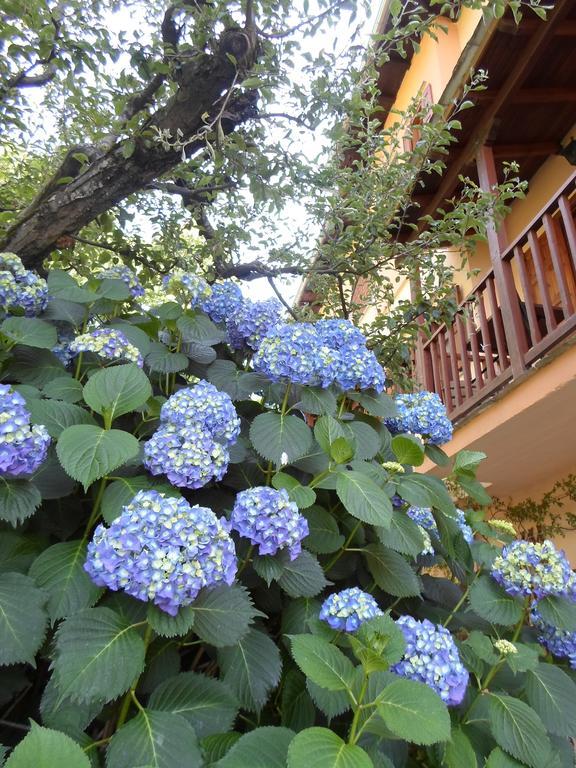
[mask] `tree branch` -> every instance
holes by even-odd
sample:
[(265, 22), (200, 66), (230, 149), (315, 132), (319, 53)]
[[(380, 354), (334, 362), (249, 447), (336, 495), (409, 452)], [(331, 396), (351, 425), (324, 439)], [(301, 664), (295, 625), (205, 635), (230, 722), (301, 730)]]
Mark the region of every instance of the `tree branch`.
[[(181, 163), (182, 151), (155, 141), (155, 135), (198, 137), (187, 143), (186, 154), (190, 156), (206, 146), (205, 130), (206, 120), (219, 119), (223, 135), (231, 132), (254, 115), (257, 91), (231, 91), (231, 86), (240, 75), (251, 67), (257, 55), (258, 40), (243, 29), (233, 28), (223, 32), (216, 53), (200, 53), (182, 68), (177, 90), (165, 105), (152, 114), (143, 130), (132, 135), (127, 142), (118, 142), (81, 171), (77, 178), (66, 185), (61, 185), (47, 197), (37, 198), (10, 230), (0, 245), (0, 249), (18, 253), (28, 268), (38, 267), (50, 252), (58, 238), (64, 234), (75, 234), (99, 215), (113, 207), (130, 195), (143, 189)], [(235, 64), (230, 60), (229, 53), (235, 56)], [(129, 141), (130, 151), (125, 150)]]
[(280, 301), (289, 313), (293, 318), (294, 320), (298, 320), (296, 315), (292, 308), (284, 298), (279, 290), (276, 285), (272, 276), (268, 276), (267, 280), (276, 295)]
[(338, 0), (318, 14), (307, 18), (290, 28), (270, 33), (266, 33), (262, 30), (258, 29), (259, 35), (267, 39), (277, 39), (287, 37), (307, 26), (312, 25), (328, 16), (336, 10), (347, 3), (347, 0)]

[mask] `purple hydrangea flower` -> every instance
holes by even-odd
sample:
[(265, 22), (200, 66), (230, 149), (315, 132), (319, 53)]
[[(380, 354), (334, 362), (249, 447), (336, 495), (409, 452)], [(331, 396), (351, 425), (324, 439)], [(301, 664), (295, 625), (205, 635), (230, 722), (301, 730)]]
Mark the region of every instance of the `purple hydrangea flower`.
[(213, 322), (220, 323), (225, 322), (236, 314), (244, 300), (240, 287), (231, 280), (225, 280), (223, 281), (214, 283), (211, 287), (212, 291), (210, 296), (201, 303), (200, 307), (211, 318)]
[(70, 343), (69, 349), (75, 355), (81, 352), (91, 352), (106, 360), (117, 361), (125, 361), (136, 363), (139, 367), (143, 367), (143, 358), (136, 346), (130, 343), (125, 334), (116, 329), (103, 328), (79, 335)]
[(558, 551), (550, 540), (539, 543), (520, 540), (503, 547), (501, 554), (493, 561), (491, 575), (510, 595), (541, 598), (551, 595), (560, 595), (569, 596), (572, 588), (573, 576), (570, 565), (563, 551)]
[(352, 632), (356, 631), (361, 624), (375, 617), (383, 614), (376, 601), (370, 594), (355, 587), (342, 590), (341, 592), (330, 595), (323, 603), (318, 617), (329, 624), (331, 628), (341, 631)]
[(88, 545), (87, 559), (84, 568), (96, 584), (114, 590), (122, 590), (140, 600), (152, 602), (168, 614), (175, 616), (180, 608), (192, 604), (201, 588), (233, 583), (237, 569), (237, 563), (234, 544), (229, 535), (229, 529), (226, 519), (220, 519), (208, 508), (192, 506), (183, 498), (172, 498), (152, 490), (139, 491), (108, 528), (101, 524), (96, 528), (92, 541)]
[(285, 379), (302, 385), (328, 387), (333, 385), (345, 390), (359, 389), (374, 389), (381, 393), (385, 384), (385, 375), (373, 352), (366, 348), (366, 341), (360, 331), (347, 321), (327, 320), (313, 324), (307, 323), (285, 324), (272, 329), (262, 341), (253, 360), (253, 367), (273, 381)]
[(463, 700), (468, 683), (469, 675), (461, 661), (457, 647), (451, 634), (446, 628), (435, 625), (426, 619), (419, 621), (410, 616), (402, 616), (395, 622), (402, 630), (406, 644), (405, 652), (401, 661), (389, 668), (396, 674), (426, 684), (436, 692), (448, 706), (459, 705)]
[(395, 402), (398, 413), (397, 417), (386, 420), (386, 425), (393, 434), (406, 432), (421, 435), (426, 442), (435, 445), (441, 445), (448, 442), (452, 438), (453, 428), (451, 423), (447, 416), (445, 407), (437, 393), (425, 392), (396, 395)]
[(129, 289), (130, 293), (133, 298), (137, 298), (144, 295), (144, 289), (138, 277), (135, 272), (125, 265), (115, 265), (103, 271), (96, 276), (99, 278), (118, 279), (123, 281)]
[(315, 327), (323, 343), (334, 349), (341, 349), (350, 345), (366, 346), (366, 339), (362, 331), (358, 328), (350, 321), (346, 319), (335, 318), (333, 319), (323, 319), (319, 320), (315, 323)]
[(385, 386), (385, 374), (373, 351), (362, 345), (353, 343), (341, 348), (339, 352), (339, 357), (334, 377), (334, 383), (343, 390), (347, 391), (357, 389), (373, 389), (378, 392), (382, 392)]
[(12, 390), (10, 385), (0, 385), (0, 475), (6, 477), (25, 477), (34, 473), (45, 460), (51, 439), (46, 429), (43, 425), (30, 426), (30, 414), (26, 408), (24, 398), (18, 393)]
[(46, 281), (34, 272), (27, 270), (18, 256), (11, 253), (0, 253), (0, 317), (9, 314), (31, 317), (37, 316), (45, 310), (48, 302), (48, 290)]
[(192, 489), (201, 488), (212, 480), (220, 481), (228, 469), (229, 457), (227, 448), (203, 431), (192, 426), (176, 426), (169, 425), (159, 428), (144, 445), (144, 466), (154, 475), (165, 474), (173, 485)]
[(282, 311), (282, 304), (276, 299), (272, 299), (256, 302), (244, 299), (233, 316), (229, 317), (226, 324), (229, 344), (233, 349), (244, 349), (246, 346), (256, 351), (266, 334), (279, 325)]
[(561, 658), (566, 658), (569, 662), (571, 668), (576, 669), (576, 632), (560, 629), (544, 621), (538, 612), (537, 603), (532, 611), (532, 619), (535, 626), (539, 631), (538, 640), (552, 655)]
[[(439, 538), (440, 536), (435, 519), (430, 508), (423, 508), (411, 506), (406, 511), (407, 515), (423, 529), (426, 534), (425, 541), (425, 547), (421, 553), (422, 555), (429, 554), (434, 554), (434, 550), (430, 538), (428, 534), (432, 534)], [(455, 521), (463, 535), (464, 539), (468, 544), (472, 543), (474, 536), (472, 528), (468, 525), (463, 511), (457, 508)]]
[(307, 520), (299, 513), (297, 505), (291, 501), (285, 489), (277, 490), (267, 487), (255, 487), (238, 493), (231, 515), (231, 527), (244, 537), (248, 538), (254, 545), (258, 545), (260, 555), (275, 555), (279, 550), (287, 549), (292, 561), (301, 553), (301, 542), (309, 533)]
[(215, 440), (231, 445), (236, 442), (240, 431), (240, 422), (231, 399), (228, 394), (220, 391), (213, 385), (201, 379), (197, 384), (190, 388), (181, 389), (170, 397), (162, 406), (160, 417), (161, 423), (182, 427), (190, 427), (205, 432)]
[[(271, 380), (277, 382), (284, 378), (294, 383), (311, 386), (318, 386), (321, 382), (319, 358), (321, 345), (320, 338), (313, 325), (309, 323), (294, 323), (280, 326), (276, 328), (263, 339), (252, 361), (255, 370), (264, 374)], [(326, 348), (323, 353), (330, 354), (330, 349)]]
[(163, 284), (166, 289), (177, 297), (185, 301), (188, 306), (192, 308), (200, 307), (211, 295), (212, 289), (205, 279), (197, 275), (190, 273), (180, 273), (173, 275), (166, 275), (163, 279)]

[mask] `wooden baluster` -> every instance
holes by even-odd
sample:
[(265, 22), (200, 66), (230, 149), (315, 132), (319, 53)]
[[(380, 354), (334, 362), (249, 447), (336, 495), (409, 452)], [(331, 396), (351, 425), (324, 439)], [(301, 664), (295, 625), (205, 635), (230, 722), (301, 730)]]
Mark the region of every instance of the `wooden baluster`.
[(451, 384), (451, 372), (446, 349), (446, 339), (445, 330), (441, 330), (438, 335), (438, 340), (440, 355), (441, 366), (445, 387), (445, 402), (448, 412), (452, 411), (454, 407), (454, 402)]
[(434, 391), (434, 377), (431, 356), (431, 352), (430, 345), (427, 343), (422, 345), (421, 359), (423, 367), (422, 376), (425, 389), (428, 391)]
[(500, 371), (505, 370), (509, 365), (509, 358), (502, 321), (501, 308), (498, 301), (493, 277), (489, 277), (487, 281), (487, 290), (492, 313), (492, 325), (497, 347)]
[(484, 376), (481, 362), (478, 337), (478, 330), (471, 316), (469, 317), (467, 322), (468, 328), (468, 336), (471, 349), (475, 375), (476, 389), (478, 392), (484, 385)]
[(561, 195), (559, 199), (559, 207), (564, 225), (568, 242), (570, 254), (575, 276), (576, 276), (576, 226), (568, 199), (565, 195)]
[(483, 351), (485, 355), (486, 361), (487, 379), (492, 380), (495, 375), (492, 346), (484, 303), (484, 294), (482, 290), (478, 295), (478, 307), (480, 318), (480, 326), (481, 330)]
[(557, 327), (557, 323), (554, 314), (546, 281), (545, 272), (541, 252), (536, 233), (536, 227), (528, 232), (528, 237), (538, 285), (540, 292), (544, 313), (547, 331), (548, 334)]
[(532, 291), (532, 287), (528, 278), (525, 261), (525, 254), (520, 246), (516, 246), (514, 250), (522, 288), (532, 343), (533, 345), (539, 342), (542, 338), (539, 327), (536, 312), (534, 299)]
[(453, 379), (454, 381), (454, 392), (457, 406), (462, 404), (462, 398), (460, 372), (459, 370), (457, 349), (453, 322), (447, 327), (450, 355), (450, 361)]
[[(507, 353), (514, 377), (520, 376), (526, 368), (525, 361), (525, 356), (528, 349), (528, 341), (521, 314), (519, 302), (510, 261), (502, 256), (506, 250), (508, 243), (504, 223), (497, 230), (494, 221), (487, 223), (487, 237), (494, 278), (498, 288), (498, 293), (501, 299), (500, 307), (502, 326), (505, 332)], [(494, 157), (493, 148), (489, 146), (484, 146), (479, 149), (476, 157), (480, 187), (485, 192), (494, 192), (498, 184), (498, 178)]]
[(456, 316), (456, 325), (457, 333), (460, 343), (460, 350), (464, 380), (464, 384), (466, 397), (471, 397), (473, 393), (470, 370), (469, 359), (469, 352), (467, 347), (467, 343), (465, 331), (465, 326), (461, 315), (459, 312)]
[(573, 304), (568, 290), (567, 281), (562, 265), (562, 259), (560, 250), (559, 233), (556, 222), (548, 212), (543, 217), (544, 225), (548, 241), (552, 263), (558, 286), (564, 319), (570, 316), (573, 312)]
[(434, 386), (431, 391), (436, 392), (445, 403), (445, 399), (443, 393), (442, 381), (438, 357), (438, 349), (437, 340), (433, 339), (430, 344), (430, 357), (432, 366)]

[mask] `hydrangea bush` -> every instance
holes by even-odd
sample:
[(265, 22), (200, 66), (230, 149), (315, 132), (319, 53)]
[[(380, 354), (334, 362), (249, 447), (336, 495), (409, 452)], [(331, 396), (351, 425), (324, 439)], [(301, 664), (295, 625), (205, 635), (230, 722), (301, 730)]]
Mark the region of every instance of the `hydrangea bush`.
[[(313, 324), (287, 323), (276, 301), (250, 302), (235, 282), (210, 285), (198, 275), (168, 276), (165, 301), (146, 308), (135, 279), (122, 269), (79, 284), (65, 272), (52, 272), (44, 284), (21, 273), (16, 257), (4, 255), (1, 302), (0, 469), (0, 731), (8, 768), (48, 765), (51, 741), (66, 751), (65, 768), (460, 768), (566, 768), (573, 765), (572, 737), (576, 736), (576, 588), (569, 564), (553, 544), (517, 541), (509, 524), (485, 520), (486, 491), (474, 478), (482, 453), (460, 452), (451, 463), (439, 446), (452, 433), (440, 401), (428, 393), (392, 398), (384, 392), (385, 374), (358, 329), (346, 320), (324, 318)], [(447, 479), (426, 472), (438, 464)], [(31, 284), (40, 298), (30, 301)]]

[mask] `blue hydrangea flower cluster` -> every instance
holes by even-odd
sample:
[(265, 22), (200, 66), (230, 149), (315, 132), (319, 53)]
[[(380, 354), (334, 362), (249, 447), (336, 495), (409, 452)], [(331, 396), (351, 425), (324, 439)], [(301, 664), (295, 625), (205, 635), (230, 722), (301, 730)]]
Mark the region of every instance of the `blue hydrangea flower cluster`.
[(299, 512), (297, 505), (291, 501), (285, 489), (277, 490), (267, 487), (255, 487), (238, 493), (231, 515), (231, 527), (241, 535), (249, 539), (253, 545), (258, 545), (260, 555), (273, 555), (284, 549), (288, 550), (291, 561), (301, 553), (301, 541), (310, 533), (307, 521)]
[(332, 629), (349, 632), (355, 632), (361, 624), (375, 617), (383, 614), (374, 598), (369, 594), (356, 587), (352, 587), (331, 595), (324, 601), (321, 607), (319, 618), (329, 624)]
[(139, 491), (107, 529), (102, 523), (96, 529), (92, 540), (89, 544), (84, 568), (95, 583), (115, 591), (122, 590), (141, 601), (151, 601), (166, 613), (175, 616), (180, 608), (192, 604), (201, 589), (224, 583), (230, 585), (235, 579), (237, 564), (234, 544), (230, 536), (227, 521), (223, 518), (219, 520), (210, 508), (191, 506), (184, 498), (172, 498), (152, 490)]
[(50, 437), (44, 425), (31, 426), (30, 421), (30, 414), (26, 407), (25, 399), (17, 392), (13, 391), (10, 386), (0, 384), (0, 475), (13, 478), (29, 476), (36, 471), (45, 460), (50, 442)]
[(204, 380), (200, 381), (192, 387), (180, 390), (170, 397), (161, 408), (160, 423), (183, 427), (191, 426), (210, 435), (215, 439), (229, 446), (236, 442), (240, 431), (240, 422), (231, 399), (227, 393), (219, 391), (215, 386)]
[(425, 392), (397, 395), (395, 401), (398, 413), (398, 417), (386, 420), (386, 425), (393, 434), (406, 432), (421, 435), (426, 442), (433, 445), (441, 445), (447, 442), (452, 438), (453, 428), (451, 423), (447, 416), (445, 407), (437, 393)]
[(461, 704), (466, 691), (469, 675), (461, 661), (457, 647), (448, 629), (435, 625), (426, 619), (419, 621), (410, 616), (402, 616), (395, 622), (402, 630), (406, 644), (405, 652), (401, 661), (391, 667), (391, 671), (401, 676), (424, 683), (433, 689), (449, 707)]
[(182, 273), (173, 275), (166, 275), (163, 279), (163, 284), (166, 289), (177, 297), (185, 301), (190, 308), (200, 307), (211, 295), (212, 289), (205, 279), (197, 275), (190, 273)]
[(239, 309), (244, 300), (240, 287), (231, 280), (225, 280), (223, 281), (214, 283), (211, 287), (212, 291), (210, 296), (201, 303), (200, 308), (207, 313), (213, 322), (222, 323), (233, 317)]
[(98, 274), (98, 278), (118, 279), (123, 281), (128, 288), (132, 297), (137, 298), (144, 295), (144, 289), (138, 277), (130, 268), (125, 265), (116, 265), (104, 270)]
[(58, 325), (58, 341), (55, 347), (52, 348), (52, 352), (60, 361), (65, 367), (68, 367), (72, 361), (75, 355), (70, 349), (70, 345), (75, 338), (75, 334), (71, 327), (65, 324)]
[(78, 335), (70, 344), (69, 349), (75, 356), (81, 352), (91, 352), (106, 360), (117, 361), (124, 361), (136, 363), (139, 367), (143, 367), (143, 358), (136, 346), (130, 343), (125, 334), (118, 330), (104, 328)]
[(366, 338), (360, 329), (347, 319), (335, 318), (330, 319), (321, 319), (315, 323), (315, 327), (323, 342), (328, 346), (334, 349), (340, 349), (349, 345), (353, 345), (366, 346)]
[(563, 551), (558, 551), (550, 540), (539, 543), (520, 540), (503, 547), (501, 554), (493, 561), (491, 575), (510, 595), (541, 598), (551, 595), (571, 596), (573, 577), (570, 565)]
[(48, 302), (47, 282), (34, 272), (26, 269), (19, 257), (11, 253), (0, 253), (0, 317), (9, 314), (31, 317), (37, 316), (45, 310)]
[[(439, 533), (435, 519), (430, 508), (423, 508), (411, 506), (406, 510), (407, 515), (422, 528), (425, 533), (434, 535), (439, 538)], [(463, 511), (457, 508), (455, 520), (465, 540), (468, 544), (472, 543), (474, 536), (472, 528), (468, 525)], [(435, 553), (431, 543), (429, 535), (425, 536), (425, 547), (421, 553), (422, 555)]]
[(274, 381), (285, 379), (303, 385), (327, 387), (334, 385), (344, 390), (359, 389), (374, 389), (381, 393), (385, 384), (385, 375), (373, 352), (367, 349), (364, 335), (347, 320), (323, 320), (315, 324), (305, 323), (295, 323), (276, 327), (264, 338), (253, 360), (253, 367)]
[(194, 426), (177, 426), (168, 424), (158, 429), (144, 445), (144, 466), (154, 475), (165, 474), (173, 485), (193, 489), (201, 488), (212, 480), (220, 481), (226, 472), (229, 461), (228, 449), (206, 432)]
[[(277, 327), (263, 339), (252, 361), (255, 370), (264, 374), (273, 381), (277, 382), (284, 378), (294, 383), (311, 386), (319, 386), (321, 382), (321, 376), (322, 370), (319, 358), (319, 337), (312, 324), (308, 323), (294, 323)], [(327, 354), (331, 351), (326, 349)]]
[(569, 662), (571, 668), (576, 669), (576, 632), (572, 632), (567, 630), (562, 630), (544, 621), (537, 611), (537, 604), (532, 611), (532, 619), (535, 626), (539, 631), (538, 640), (551, 654), (560, 658), (566, 658)]
[(279, 325), (282, 311), (282, 304), (276, 299), (270, 299), (263, 301), (253, 302), (245, 298), (233, 316), (228, 317), (226, 324), (228, 340), (231, 347), (239, 350), (248, 347), (253, 350), (257, 350), (266, 334)]

